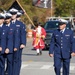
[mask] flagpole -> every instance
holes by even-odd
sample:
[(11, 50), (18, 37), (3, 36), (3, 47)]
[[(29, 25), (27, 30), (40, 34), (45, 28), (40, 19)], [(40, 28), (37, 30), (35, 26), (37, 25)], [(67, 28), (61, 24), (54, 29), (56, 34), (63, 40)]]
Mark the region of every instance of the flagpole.
[(21, 5), (18, 0), (16, 0), (24, 12), (24, 13), (27, 17), (33, 26), (35, 27), (34, 23), (32, 21), (26, 12)]
[(52, 15), (53, 11), (53, 1), (51, 0), (51, 18), (53, 14)]

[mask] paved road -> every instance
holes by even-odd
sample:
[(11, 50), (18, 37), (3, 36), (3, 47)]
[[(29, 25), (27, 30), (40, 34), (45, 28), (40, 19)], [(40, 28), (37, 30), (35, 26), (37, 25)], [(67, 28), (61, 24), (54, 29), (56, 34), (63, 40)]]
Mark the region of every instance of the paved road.
[[(25, 49), (23, 50), (22, 57), (22, 61), (21, 74), (19, 75), (55, 75), (53, 65), (53, 58), (50, 58), (48, 55), (48, 50), (44, 50), (42, 55), (38, 56), (37, 57), (36, 52), (37, 51), (33, 50), (32, 43), (32, 39), (27, 39), (27, 45)], [(75, 58), (74, 56), (71, 60), (70, 73), (70, 75), (75, 75)], [(61, 68), (61, 72), (62, 74), (62, 70)]]
[[(52, 63), (50, 62), (25, 62), (22, 64), (21, 75), (55, 75), (53, 67), (53, 61)], [(71, 63), (70, 70), (70, 75), (75, 75), (75, 64)], [(61, 68), (61, 72), (62, 74), (62, 70)]]

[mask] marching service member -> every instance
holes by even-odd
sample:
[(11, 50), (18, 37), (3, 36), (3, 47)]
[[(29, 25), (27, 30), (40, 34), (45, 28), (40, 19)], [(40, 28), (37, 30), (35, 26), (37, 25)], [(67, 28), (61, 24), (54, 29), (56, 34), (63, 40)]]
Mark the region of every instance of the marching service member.
[(9, 11), (12, 15), (12, 19), (11, 23), (15, 26), (17, 31), (16, 35), (18, 38), (16, 41), (18, 42), (16, 46), (15, 44), (16, 47), (14, 47), (13, 60), (13, 75), (19, 75), (20, 73), (21, 66), (22, 58), (22, 51), (23, 49), (26, 45), (26, 29), (25, 24), (20, 21), (17, 20), (17, 14), (18, 10), (14, 8), (10, 9)]
[[(53, 33), (52, 38), (50, 44), (49, 55), (50, 57), (54, 57), (54, 68), (56, 75), (61, 75), (60, 70), (61, 70), (61, 67), (63, 67), (63, 72), (62, 71), (63, 74), (62, 75), (69, 75), (70, 61), (71, 56), (74, 56), (75, 54), (75, 46), (74, 48), (75, 42), (73, 32), (72, 30), (68, 29), (66, 29), (66, 22), (61, 21), (59, 25), (59, 29), (55, 30)], [(63, 66), (62, 65), (63, 62)]]
[[(6, 73), (8, 73), (8, 75), (12, 75), (13, 68), (12, 70), (12, 68), (13, 64), (12, 66), (13, 62), (13, 53), (14, 49), (13, 51), (14, 47), (14, 39), (15, 41), (15, 45), (18, 45), (17, 44), (16, 39), (17, 39), (16, 35), (17, 37), (16, 32), (17, 32), (15, 27), (12, 23), (11, 25), (11, 19), (12, 15), (9, 13), (5, 13), (5, 24), (7, 27), (7, 32), (8, 32), (7, 36), (8, 34), (7, 39), (7, 43), (5, 52), (5, 56), (7, 60), (7, 62)], [(15, 46), (15, 47), (16, 47), (17, 46)]]
[(6, 43), (7, 33), (7, 29), (6, 31), (7, 28), (4, 24), (5, 14), (1, 13), (0, 14), (0, 75), (4, 75), (5, 63), (5, 55)]

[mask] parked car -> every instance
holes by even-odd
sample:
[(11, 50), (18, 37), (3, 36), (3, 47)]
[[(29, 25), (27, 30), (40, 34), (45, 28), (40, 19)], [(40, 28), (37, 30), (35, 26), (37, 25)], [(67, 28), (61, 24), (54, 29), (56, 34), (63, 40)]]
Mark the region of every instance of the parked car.
[[(59, 23), (60, 21), (53, 20), (51, 21), (47, 21), (44, 26), (44, 27), (46, 31), (46, 38), (44, 40), (45, 44), (45, 48), (49, 48), (50, 44), (50, 39), (51, 41), (52, 34), (55, 29), (58, 29)], [(70, 22), (68, 22), (66, 27), (67, 29), (71, 29), (71, 26)]]

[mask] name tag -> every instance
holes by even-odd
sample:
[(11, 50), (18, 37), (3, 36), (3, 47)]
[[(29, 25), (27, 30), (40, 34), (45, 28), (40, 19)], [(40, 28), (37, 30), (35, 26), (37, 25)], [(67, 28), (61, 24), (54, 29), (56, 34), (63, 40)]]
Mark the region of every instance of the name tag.
[(64, 35), (67, 36), (71, 36), (69, 35)]
[(20, 25), (15, 25), (18, 27), (20, 27)]

